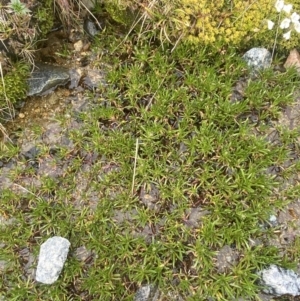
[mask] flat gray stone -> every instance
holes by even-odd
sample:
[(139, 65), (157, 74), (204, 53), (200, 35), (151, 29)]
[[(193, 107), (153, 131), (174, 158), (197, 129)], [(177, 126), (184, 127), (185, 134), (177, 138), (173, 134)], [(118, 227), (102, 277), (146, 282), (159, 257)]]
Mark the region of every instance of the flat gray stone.
[(265, 69), (270, 67), (272, 62), (272, 56), (270, 52), (266, 49), (264, 48), (252, 48), (244, 54), (242, 58), (246, 61), (247, 65), (255, 71), (257, 71), (261, 69)]
[(145, 286), (141, 286), (137, 291), (134, 297), (134, 301), (157, 301), (160, 294), (156, 286), (152, 285), (143, 285)]
[(55, 282), (58, 278), (62, 270), (69, 251), (70, 242), (66, 239), (62, 237), (55, 236), (55, 237), (50, 238), (45, 242), (41, 245), (36, 273), (36, 278), (35, 276), (36, 281), (46, 284), (51, 284)]
[(286, 294), (294, 296), (300, 295), (300, 277), (293, 270), (289, 270), (279, 267), (275, 265), (271, 265), (268, 268), (263, 270), (258, 273), (261, 279), (261, 283), (264, 287), (263, 292), (269, 294), (280, 296)]
[(54, 66), (43, 64), (37, 64), (35, 69), (32, 73), (30, 78), (28, 80), (29, 89), (27, 94), (28, 96), (39, 95), (43, 94), (49, 90), (55, 89), (58, 85), (65, 85), (70, 79), (69, 70), (63, 67)]
[(96, 23), (92, 21), (87, 18), (87, 19), (84, 20), (84, 25), (83, 27), (85, 31), (90, 37), (94, 37), (95, 36), (99, 33), (100, 33), (100, 30)]

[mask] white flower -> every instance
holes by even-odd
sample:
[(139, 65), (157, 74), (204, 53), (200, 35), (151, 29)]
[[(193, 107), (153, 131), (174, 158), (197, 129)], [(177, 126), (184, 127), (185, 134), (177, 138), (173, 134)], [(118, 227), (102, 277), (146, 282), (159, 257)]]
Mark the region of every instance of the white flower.
[(275, 24), (273, 21), (269, 20), (267, 20), (267, 25), (269, 30), (272, 30)]
[(294, 24), (294, 28), (297, 33), (300, 33), (300, 23), (299, 22), (295, 22)]
[(286, 38), (284, 39), (289, 40), (291, 35), (291, 30), (289, 31), (284, 34), (283, 33), (283, 38)]
[(282, 8), (283, 10), (284, 5), (284, 1), (282, 0), (277, 0), (275, 4), (275, 7), (278, 12), (281, 12)]
[(282, 9), (283, 11), (289, 14), (290, 14), (290, 13), (292, 9), (292, 4), (286, 4), (288, 5), (284, 5)]
[[(292, 30), (294, 30), (298, 33), (300, 33), (300, 14), (299, 14), (295, 12), (291, 13), (293, 8), (293, 4), (286, 4), (285, 5), (284, 0), (276, 0), (275, 7), (277, 11), (277, 12), (281, 13), (282, 11), (286, 13), (286, 17), (281, 21), (279, 25), (280, 29), (285, 29), (289, 30), (287, 31), (283, 34), (283, 38), (287, 40), (289, 40), (291, 37)], [(274, 26), (274, 22), (270, 20), (266, 20), (267, 22), (267, 26), (269, 30), (272, 30)]]
[(295, 12), (294, 11), (290, 17), (292, 23), (298, 23), (299, 19), (300, 19), (300, 15)]
[(280, 25), (280, 28), (283, 29), (289, 28), (291, 21), (292, 20), (288, 18), (284, 18), (286, 19), (283, 19)]

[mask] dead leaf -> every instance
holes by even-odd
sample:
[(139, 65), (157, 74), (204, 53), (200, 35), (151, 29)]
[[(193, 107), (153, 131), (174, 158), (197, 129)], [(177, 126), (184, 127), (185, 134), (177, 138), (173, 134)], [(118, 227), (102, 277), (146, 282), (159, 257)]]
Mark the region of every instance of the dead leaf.
[(300, 73), (300, 56), (299, 52), (296, 49), (292, 49), (294, 50), (291, 50), (289, 55), (284, 65), (285, 68), (294, 67), (296, 68), (299, 73)]

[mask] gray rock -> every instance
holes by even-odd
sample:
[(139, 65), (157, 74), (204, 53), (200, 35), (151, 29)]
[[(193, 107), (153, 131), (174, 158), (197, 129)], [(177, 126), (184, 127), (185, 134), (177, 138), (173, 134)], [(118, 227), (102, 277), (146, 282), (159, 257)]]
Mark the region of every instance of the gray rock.
[(84, 21), (84, 25), (83, 27), (85, 31), (90, 37), (94, 37), (95, 36), (99, 33), (100, 33), (100, 31), (99, 27), (95, 22), (88, 19), (85, 19)]
[(96, 89), (100, 86), (104, 86), (108, 84), (105, 81), (105, 74), (99, 70), (87, 69), (85, 73), (86, 73), (82, 80), (85, 87), (91, 90), (95, 90)]
[(134, 301), (157, 301), (160, 294), (156, 286), (150, 285), (144, 285), (139, 288), (134, 297)]
[(238, 263), (239, 255), (240, 255), (238, 251), (232, 248), (228, 245), (226, 245), (220, 249), (217, 253), (216, 256), (215, 265), (217, 269), (218, 273), (226, 273), (231, 267), (236, 265)]
[(68, 254), (70, 243), (68, 240), (62, 237), (55, 236), (55, 237), (50, 238), (44, 243), (41, 246), (36, 274), (35, 280), (45, 284), (51, 284), (55, 282), (58, 278), (62, 269)]
[(246, 61), (247, 65), (255, 71), (257, 71), (261, 69), (265, 69), (270, 67), (272, 62), (272, 56), (270, 52), (266, 49), (264, 48), (252, 48), (244, 54), (242, 58)]
[(288, 294), (293, 296), (300, 295), (300, 277), (293, 271), (282, 268), (272, 264), (269, 268), (263, 270), (258, 273), (261, 279), (261, 283), (264, 287), (263, 291), (268, 294), (280, 296), (281, 295)]
[(27, 96), (40, 95), (50, 90), (50, 91), (60, 85), (65, 85), (69, 81), (70, 77), (69, 73), (67, 68), (62, 67), (54, 66), (43, 64), (36, 64), (36, 68), (33, 72), (31, 76), (28, 80), (29, 90)]

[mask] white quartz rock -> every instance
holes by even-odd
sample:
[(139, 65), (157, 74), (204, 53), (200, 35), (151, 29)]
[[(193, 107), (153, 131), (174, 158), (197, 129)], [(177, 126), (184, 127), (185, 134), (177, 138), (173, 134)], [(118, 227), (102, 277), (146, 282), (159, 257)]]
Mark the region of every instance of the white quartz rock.
[(55, 237), (50, 238), (45, 242), (41, 245), (36, 273), (36, 278), (35, 276), (36, 281), (46, 284), (51, 284), (55, 282), (58, 278), (62, 270), (68, 254), (70, 243), (68, 240), (62, 237), (55, 236)]

